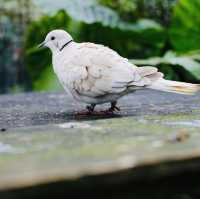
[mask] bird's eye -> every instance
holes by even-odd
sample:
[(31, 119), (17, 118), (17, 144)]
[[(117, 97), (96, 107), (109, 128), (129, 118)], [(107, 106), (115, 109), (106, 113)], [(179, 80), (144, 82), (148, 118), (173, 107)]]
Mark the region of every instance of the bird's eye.
[(51, 40), (55, 40), (55, 37), (53, 36), (52, 35)]

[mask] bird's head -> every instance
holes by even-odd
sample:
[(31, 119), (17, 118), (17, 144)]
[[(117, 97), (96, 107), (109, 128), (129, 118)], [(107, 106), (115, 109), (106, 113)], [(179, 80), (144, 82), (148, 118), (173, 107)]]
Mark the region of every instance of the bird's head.
[(71, 42), (73, 41), (73, 39), (70, 34), (69, 35), (66, 31), (62, 30), (54, 30), (50, 32), (49, 32), (46, 37), (45, 40), (37, 47), (46, 47), (50, 48), (52, 52), (58, 51), (62, 51), (63, 48)]

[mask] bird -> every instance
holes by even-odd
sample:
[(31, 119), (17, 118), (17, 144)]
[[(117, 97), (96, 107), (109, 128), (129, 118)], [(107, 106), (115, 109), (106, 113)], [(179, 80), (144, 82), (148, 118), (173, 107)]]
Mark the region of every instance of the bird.
[(85, 103), (88, 113), (94, 112), (95, 106), (101, 104), (108, 103), (112, 104), (108, 110), (110, 112), (120, 111), (120, 109), (117, 105), (117, 101), (122, 97), (141, 89), (150, 89), (188, 95), (194, 94), (199, 91), (200, 85), (196, 84), (173, 81), (164, 79), (164, 75), (155, 67), (149, 66), (145, 66), (139, 67), (130, 62), (128, 59), (121, 56), (115, 51), (110, 48), (103, 45), (87, 42), (79, 43), (75, 42), (70, 34), (64, 30), (60, 29), (56, 29), (48, 33), (44, 41), (38, 47), (46, 47), (50, 49), (52, 53), (52, 61), (53, 69), (65, 91), (73, 96), (74, 99), (80, 102)]

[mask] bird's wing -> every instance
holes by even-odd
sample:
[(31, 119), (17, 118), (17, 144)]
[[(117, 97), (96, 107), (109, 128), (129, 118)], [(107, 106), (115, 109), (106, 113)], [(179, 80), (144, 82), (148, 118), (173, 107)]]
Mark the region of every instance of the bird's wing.
[[(137, 69), (140, 69), (132, 64), (126, 59), (122, 57), (114, 51), (108, 48), (103, 46), (90, 43), (81, 43), (78, 48), (76, 55), (71, 60), (73, 68), (73, 72), (71, 78), (73, 87), (79, 94), (91, 97), (97, 97), (108, 94), (118, 94), (123, 92), (127, 90), (127, 87), (132, 86), (143, 86), (149, 83), (148, 79), (142, 81), (142, 75), (143, 71)], [(149, 70), (148, 74), (150, 75), (151, 73)]]

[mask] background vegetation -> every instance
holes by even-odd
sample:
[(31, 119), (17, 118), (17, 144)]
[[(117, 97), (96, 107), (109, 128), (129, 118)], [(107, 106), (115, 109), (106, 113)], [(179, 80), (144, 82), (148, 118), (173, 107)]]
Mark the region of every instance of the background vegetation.
[[(23, 32), (21, 42), (22, 49), (21, 62), (24, 67), (25, 80), (18, 86), (24, 90), (58, 90), (60, 87), (53, 73), (51, 65), (51, 56), (49, 51), (36, 48), (37, 44), (41, 42), (49, 31), (56, 28), (61, 28), (66, 30), (71, 33), (77, 42), (87, 41), (104, 44), (116, 50), (123, 56), (128, 58), (134, 63), (139, 65), (150, 65), (157, 66), (161, 71), (165, 73), (166, 78), (176, 80), (192, 82), (200, 82), (200, 0), (104, 0), (59, 0), (55, 1), (43, 0), (30, 1), (32, 7), (30, 20), (26, 23), (27, 25)], [(0, 21), (3, 15), (0, 14)], [(0, 39), (0, 46), (3, 45)], [(16, 85), (11, 85), (12, 88)], [(6, 58), (4, 56), (4, 63)]]

